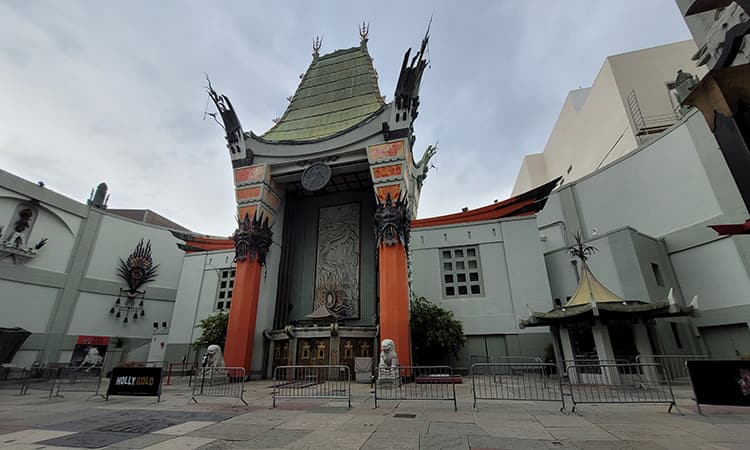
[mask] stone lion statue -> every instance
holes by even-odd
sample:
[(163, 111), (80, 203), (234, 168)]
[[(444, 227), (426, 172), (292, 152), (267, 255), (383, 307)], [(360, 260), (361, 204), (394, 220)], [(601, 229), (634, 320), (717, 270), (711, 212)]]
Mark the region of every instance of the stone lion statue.
[(219, 345), (213, 344), (208, 346), (206, 354), (206, 362), (204, 367), (205, 374), (211, 381), (211, 383), (224, 382), (224, 380), (227, 376), (227, 372), (225, 368), (225, 363), (221, 348)]
[(398, 362), (397, 355), (395, 351), (395, 344), (393, 340), (389, 339), (384, 339), (381, 344), (381, 349), (379, 365), (380, 368), (398, 368)]
[(219, 367), (225, 367), (225, 363), (222, 352), (221, 347), (218, 345), (213, 344), (208, 346), (207, 353), (207, 362), (206, 367), (212, 368)]
[(384, 339), (381, 343), (381, 348), (380, 359), (378, 367), (378, 381), (389, 380), (395, 380), (399, 379), (398, 359), (395, 350), (395, 344), (393, 340), (389, 339)]

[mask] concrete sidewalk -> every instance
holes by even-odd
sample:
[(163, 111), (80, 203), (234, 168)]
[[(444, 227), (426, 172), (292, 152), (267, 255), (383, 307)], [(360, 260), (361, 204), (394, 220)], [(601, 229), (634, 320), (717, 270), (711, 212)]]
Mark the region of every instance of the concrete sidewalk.
[(705, 407), (706, 417), (698, 415), (687, 391), (677, 390), (678, 403), (685, 415), (667, 414), (667, 405), (579, 405), (576, 414), (559, 412), (560, 403), (510, 401), (482, 402), (474, 411), (470, 384), (457, 385), (458, 411), (453, 412), (453, 401), (380, 401), (376, 410), (369, 385), (353, 385), (353, 406), (350, 410), (343, 401), (309, 400), (280, 400), (276, 409), (271, 408), (271, 380), (248, 382), (245, 398), (250, 406), (232, 408), (233, 399), (198, 399), (200, 403), (187, 405), (192, 394), (182, 379), (178, 385), (165, 387), (161, 403), (146, 397), (112, 397), (107, 403), (100, 399), (86, 400), (88, 394), (66, 393), (64, 398), (47, 398), (43, 393), (33, 391), (20, 397), (15, 390), (0, 390), (0, 448), (23, 449), (93, 448), (178, 449), (513, 449), (575, 448), (588, 449), (750, 449), (750, 410)]

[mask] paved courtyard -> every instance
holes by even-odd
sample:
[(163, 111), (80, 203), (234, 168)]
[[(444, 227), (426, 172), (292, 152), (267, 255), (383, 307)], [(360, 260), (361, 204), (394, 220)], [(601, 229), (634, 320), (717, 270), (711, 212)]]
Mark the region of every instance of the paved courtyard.
[(200, 403), (188, 405), (190, 390), (183, 381), (174, 386), (165, 386), (161, 403), (150, 397), (112, 397), (107, 403), (98, 397), (87, 400), (88, 394), (66, 392), (64, 398), (48, 398), (42, 391), (31, 391), (23, 397), (14, 390), (0, 390), (0, 448), (19, 449), (99, 448), (166, 449), (544, 449), (750, 449), (750, 410), (705, 407), (706, 416), (699, 416), (687, 390), (676, 390), (679, 405), (685, 415), (667, 414), (667, 405), (580, 405), (576, 413), (561, 413), (557, 403), (529, 402), (483, 402), (476, 411), (472, 407), (470, 383), (457, 386), (458, 412), (453, 412), (453, 402), (383, 401), (376, 410), (369, 385), (353, 385), (353, 406), (347, 409), (346, 402), (322, 400), (281, 400), (275, 409), (271, 408), (271, 380), (248, 382), (245, 398), (250, 405), (233, 408), (231, 399), (199, 399)]

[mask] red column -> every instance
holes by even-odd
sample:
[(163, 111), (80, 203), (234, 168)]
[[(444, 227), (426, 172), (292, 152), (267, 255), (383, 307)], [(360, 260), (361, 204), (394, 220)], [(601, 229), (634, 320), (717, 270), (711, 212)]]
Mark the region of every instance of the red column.
[(379, 250), (379, 279), (380, 301), (380, 339), (392, 339), (395, 343), (396, 351), (400, 366), (411, 366), (411, 353), (409, 317), (409, 295), (407, 261), (406, 250), (400, 242), (390, 246), (381, 243)]
[(244, 367), (248, 376), (251, 370), (253, 345), (259, 297), (261, 275), (263, 268), (258, 261), (249, 258), (237, 262), (235, 281), (232, 298), (224, 356), (227, 367)]

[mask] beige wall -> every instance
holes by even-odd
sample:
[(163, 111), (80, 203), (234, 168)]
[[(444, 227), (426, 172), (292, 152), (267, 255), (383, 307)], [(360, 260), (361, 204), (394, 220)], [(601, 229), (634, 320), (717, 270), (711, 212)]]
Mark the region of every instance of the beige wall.
[(689, 40), (608, 57), (590, 88), (571, 91), (565, 101), (542, 154), (543, 162), (535, 161), (532, 165), (525, 158), (513, 190), (514, 196), (559, 176), (564, 177), (565, 184), (578, 179), (636, 149), (641, 142), (636, 135), (637, 129), (633, 122), (627, 100), (630, 93), (635, 91), (641, 111), (646, 116), (663, 116), (674, 112), (666, 82), (674, 80), (678, 68), (701, 75), (705, 72), (696, 68), (691, 58), (697, 49), (693, 40)]
[(537, 153), (525, 156), (514, 187), (514, 192), (525, 192), (547, 181), (547, 174), (544, 156), (542, 153)]

